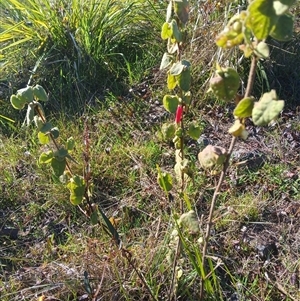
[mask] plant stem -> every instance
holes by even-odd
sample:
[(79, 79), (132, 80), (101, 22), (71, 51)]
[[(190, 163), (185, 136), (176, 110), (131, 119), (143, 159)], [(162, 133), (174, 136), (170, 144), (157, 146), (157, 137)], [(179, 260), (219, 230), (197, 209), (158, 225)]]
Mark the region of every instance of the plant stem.
[[(225, 162), (224, 162), (222, 171), (219, 179), (218, 184), (214, 192), (211, 203), (206, 232), (205, 234), (204, 243), (202, 251), (202, 263), (204, 271), (205, 271), (207, 249), (212, 225), (212, 220), (215, 206), (217, 198), (220, 192), (221, 186), (224, 180), (227, 170), (228, 170), (230, 158), (237, 140), (237, 137), (233, 136), (231, 142), (230, 146), (227, 152), (227, 156)], [(250, 97), (254, 84), (257, 65), (258, 60), (256, 56), (252, 56), (251, 65), (249, 73), (249, 76), (245, 93), (244, 97)], [(205, 277), (201, 277), (200, 294), (200, 300), (202, 300), (204, 291), (204, 285)], [(206, 276), (206, 271), (205, 274)]]

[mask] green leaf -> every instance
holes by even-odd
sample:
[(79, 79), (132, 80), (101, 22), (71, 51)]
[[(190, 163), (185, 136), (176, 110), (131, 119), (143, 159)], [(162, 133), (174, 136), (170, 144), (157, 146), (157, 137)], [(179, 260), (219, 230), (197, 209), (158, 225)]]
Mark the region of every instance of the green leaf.
[(254, 104), (255, 98), (251, 97), (249, 97), (241, 100), (236, 107), (233, 113), (236, 116), (240, 118), (244, 118), (249, 117), (252, 115), (252, 110), (254, 106)]
[(255, 103), (252, 113), (252, 118), (255, 125), (261, 126), (268, 125), (272, 120), (276, 119), (278, 115), (282, 110), (284, 106), (284, 101), (282, 100), (276, 100), (278, 99), (275, 90), (271, 90), (271, 91), (264, 94), (259, 101)]
[(163, 135), (163, 137), (165, 140), (169, 140), (173, 138), (175, 133), (176, 128), (174, 123), (164, 123), (162, 126), (161, 131)]
[(42, 86), (38, 85), (36, 85), (33, 89), (33, 93), (35, 98), (42, 101), (48, 101), (48, 96), (46, 92)]
[(237, 92), (240, 84), (240, 79), (238, 74), (235, 69), (231, 68), (221, 68), (217, 70), (217, 76), (213, 77), (210, 81), (210, 89), (207, 91), (212, 91), (217, 97), (224, 100), (229, 101), (235, 98)]
[(10, 101), (14, 109), (20, 110), (24, 108), (24, 107), (27, 102), (22, 99), (16, 95), (13, 94), (12, 96), (11, 94)]
[(59, 160), (64, 159), (68, 156), (68, 150), (62, 147), (54, 153), (55, 157)]
[(173, 64), (169, 71), (170, 74), (174, 76), (178, 76), (179, 75), (185, 70), (189, 68), (190, 68), (191, 65), (189, 61), (185, 60), (184, 60), (177, 62)]
[(179, 62), (174, 63), (170, 69), (169, 71), (170, 75), (176, 76), (180, 74), (183, 70), (185, 66), (179, 61)]
[(162, 173), (160, 169), (157, 165), (158, 174), (157, 181), (159, 185), (162, 189), (163, 191), (168, 192), (172, 189), (173, 185), (172, 184), (172, 176), (171, 178), (170, 174), (163, 172)]
[(44, 123), (40, 130), (40, 132), (44, 133), (45, 134), (50, 132), (52, 128), (52, 124), (48, 122)]
[(51, 166), (56, 177), (60, 177), (64, 172), (66, 167), (66, 160), (60, 160), (56, 157), (53, 157), (51, 161)]
[(289, 8), (294, 4), (295, 0), (274, 0), (273, 2), (273, 6), (275, 11), (277, 15), (282, 15), (288, 12)]
[(253, 0), (250, 4), (248, 8), (248, 12), (249, 14), (247, 20), (247, 24), (252, 30), (255, 36), (259, 40), (263, 40), (267, 38), (274, 24), (276, 24), (277, 18), (273, 4), (273, 0)]
[(53, 151), (51, 150), (47, 152), (43, 152), (40, 156), (39, 159), (39, 163), (42, 164), (46, 164), (51, 162), (53, 157), (54, 157)]
[(40, 143), (43, 144), (48, 144), (50, 141), (49, 135), (48, 134), (44, 134), (44, 133), (40, 131), (39, 133), (38, 131), (38, 138)]
[(173, 61), (173, 56), (167, 53), (164, 53), (160, 66), (160, 70), (162, 70), (170, 66)]
[(179, 101), (179, 100), (178, 96), (170, 95), (165, 95), (163, 99), (163, 105), (166, 110), (171, 113), (175, 113), (177, 109)]
[(172, 33), (172, 29), (170, 23), (166, 22), (162, 25), (161, 36), (161, 38), (164, 40), (172, 37), (173, 31)]
[(175, 76), (171, 75), (168, 73), (167, 81), (167, 85), (169, 90), (173, 90), (177, 85), (177, 81)]
[(70, 181), (67, 185), (67, 187), (70, 191), (70, 200), (73, 205), (78, 205), (83, 201), (85, 190), (85, 182), (82, 176), (74, 175), (70, 180)]
[(278, 19), (277, 23), (276, 24), (273, 28), (270, 34), (273, 38), (279, 41), (283, 41), (283, 42), (291, 40), (293, 36), (294, 19), (292, 15), (288, 14), (284, 15), (281, 15)]
[(200, 229), (198, 220), (195, 211), (191, 210), (190, 211), (181, 215), (178, 222), (179, 225), (185, 227), (188, 231), (190, 234), (194, 234), (199, 233)]
[(201, 130), (200, 125), (199, 127), (196, 123), (192, 123), (189, 125), (188, 132), (187, 132), (190, 137), (195, 140), (199, 139), (199, 138), (201, 134)]
[(56, 139), (59, 137), (59, 129), (57, 127), (53, 127), (50, 132), (53, 138)]
[(73, 150), (75, 145), (75, 141), (73, 137), (69, 137), (67, 140), (66, 145), (67, 150), (69, 151)]
[(17, 91), (17, 95), (19, 99), (20, 98), (23, 101), (28, 103), (32, 101), (33, 101), (33, 90), (31, 86), (27, 86), (26, 88), (20, 89)]
[(191, 77), (190, 68), (186, 68), (186, 69), (182, 71), (180, 75), (176, 76), (177, 82), (178, 82), (178, 86), (184, 91), (188, 91), (190, 89), (191, 81)]
[(264, 41), (260, 41), (262, 42), (259, 42), (257, 46), (255, 48), (254, 53), (260, 58), (268, 58), (270, 53), (269, 46)]
[(181, 42), (182, 40), (182, 34), (179, 29), (176, 20), (173, 19), (171, 22), (172, 34), (173, 34), (172, 36), (177, 42)]

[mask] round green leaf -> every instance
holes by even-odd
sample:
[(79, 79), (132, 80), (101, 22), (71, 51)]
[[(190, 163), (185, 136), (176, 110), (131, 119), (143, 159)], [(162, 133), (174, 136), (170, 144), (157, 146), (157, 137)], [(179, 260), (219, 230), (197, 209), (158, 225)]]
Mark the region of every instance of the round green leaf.
[(164, 139), (167, 140), (173, 139), (173, 136), (174, 138), (176, 128), (174, 123), (164, 123), (162, 126), (161, 131)]
[(162, 25), (161, 36), (161, 38), (164, 40), (172, 37), (172, 29), (170, 25), (170, 23), (166, 22)]
[(199, 138), (201, 134), (201, 130), (200, 126), (196, 125), (198, 124), (192, 123), (189, 126), (188, 130), (188, 134), (191, 138), (195, 140), (199, 139)]
[(222, 165), (224, 162), (227, 156), (226, 149), (223, 148), (218, 146), (207, 145), (198, 155), (198, 159), (202, 167), (206, 169), (207, 168), (212, 168), (216, 165)]
[(17, 95), (22, 101), (26, 102), (30, 103), (29, 102), (33, 101), (33, 90), (31, 86), (27, 86), (26, 88), (20, 89), (17, 91)]
[(53, 127), (50, 132), (53, 138), (56, 139), (59, 137), (59, 129), (57, 127)]
[(171, 75), (175, 76), (180, 74), (183, 70), (185, 66), (180, 62), (175, 62), (177, 63), (174, 63), (169, 71), (170, 75)]
[(66, 149), (62, 147), (63, 148), (61, 148), (57, 151), (54, 153), (55, 157), (59, 160), (65, 159), (67, 157), (68, 153), (67, 149)]
[(38, 85), (36, 85), (33, 89), (33, 93), (35, 98), (40, 100), (43, 101), (47, 101), (48, 99), (47, 93), (46, 92), (42, 86)]
[(253, 0), (250, 4), (248, 8), (248, 13), (247, 24), (252, 30), (255, 36), (259, 40), (263, 40), (267, 38), (274, 24), (276, 24), (277, 18), (273, 4), (273, 0)]
[(182, 71), (180, 75), (176, 76), (177, 82), (178, 82), (178, 86), (184, 91), (188, 91), (190, 89), (191, 81), (191, 77), (190, 68), (186, 68), (186, 69)]
[(209, 91), (211, 91), (219, 98), (224, 100), (229, 101), (235, 98), (237, 92), (240, 84), (240, 79), (238, 74), (235, 69), (231, 68), (220, 68), (217, 72), (217, 76), (213, 77), (210, 81), (210, 87)]
[(166, 110), (171, 113), (175, 113), (177, 109), (179, 101), (179, 100), (178, 96), (170, 95), (165, 95), (163, 99), (163, 105)]
[(53, 152), (52, 150), (51, 150), (47, 152), (43, 152), (40, 156), (39, 159), (39, 163), (42, 164), (46, 164), (51, 162), (53, 157), (54, 157)]
[(40, 132), (44, 133), (45, 134), (50, 132), (52, 128), (52, 124), (48, 122), (44, 123), (40, 130)]
[(262, 126), (269, 124), (272, 120), (276, 119), (278, 115), (282, 110), (284, 106), (284, 101), (282, 100), (277, 100), (277, 96), (275, 90), (272, 90), (272, 91), (264, 94), (259, 101), (260, 102), (255, 103), (252, 113), (252, 118), (255, 125)]
[(254, 104), (255, 98), (251, 97), (249, 97), (241, 100), (236, 107), (233, 113), (236, 116), (240, 118), (244, 118), (249, 117), (252, 115), (252, 110), (254, 106)]
[(279, 16), (278, 20), (276, 24), (273, 28), (270, 34), (273, 38), (279, 41), (287, 41), (291, 40), (293, 36), (293, 32), (294, 20), (293, 16), (289, 14), (287, 14)]
[(51, 161), (51, 166), (56, 177), (60, 177), (64, 172), (66, 167), (66, 162), (65, 158), (64, 160), (59, 160), (55, 157), (53, 157)]
[(20, 110), (23, 109), (26, 103), (26, 101), (25, 101), (16, 95), (13, 94), (12, 96), (11, 94), (10, 101), (14, 109)]
[(44, 134), (44, 133), (40, 131), (39, 133), (38, 131), (38, 138), (40, 143), (43, 144), (48, 144), (50, 142), (50, 138), (49, 138), (48, 134)]

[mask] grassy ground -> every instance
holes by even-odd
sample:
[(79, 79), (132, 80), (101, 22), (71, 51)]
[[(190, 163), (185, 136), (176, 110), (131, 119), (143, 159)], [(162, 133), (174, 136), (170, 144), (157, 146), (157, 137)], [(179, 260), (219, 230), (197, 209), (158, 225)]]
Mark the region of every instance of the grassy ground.
[[(161, 97), (165, 79), (157, 70), (158, 59), (149, 58), (147, 68), (138, 60), (131, 62), (131, 72), (123, 62), (120, 68), (128, 70), (116, 83), (123, 88), (117, 94), (112, 85), (93, 90), (92, 85), (85, 89), (80, 89), (68, 100), (85, 106), (83, 112), (75, 114), (57, 101), (60, 96), (50, 97), (54, 104), (46, 108), (50, 119), (61, 130), (60, 143), (72, 135), (77, 143), (72, 154), (79, 163), (72, 168), (79, 172), (83, 170), (84, 128), (88, 126), (90, 146), (90, 161), (94, 188), (91, 201), (102, 208), (117, 226), (124, 247), (134, 263), (134, 268), (111, 240), (102, 226), (92, 225), (79, 208), (71, 205), (67, 189), (53, 179), (47, 166), (38, 166), (37, 159), (43, 149), (40, 145), (34, 128), (26, 129), (20, 127), (24, 115), (10, 114), (7, 95), (17, 88), (14, 84), (29, 79), (26, 75), (20, 78), (8, 72), (2, 82), (2, 112), (18, 121), (14, 130), (5, 123), (0, 136), (0, 295), (2, 301), (21, 300), (151, 300), (169, 300), (171, 294), (178, 300), (197, 300), (199, 288), (199, 254), (212, 194), (218, 177), (204, 172), (197, 163), (196, 156), (206, 143), (229, 146), (230, 140), (227, 130), (233, 120), (232, 108), (208, 98), (204, 93), (210, 70), (209, 64), (217, 54), (213, 43), (214, 33), (205, 22), (215, 22), (217, 32), (224, 22), (212, 3), (205, 6), (201, 21), (197, 20), (198, 4), (194, 3), (190, 31), (195, 34), (186, 55), (192, 58), (194, 69), (194, 105), (189, 117), (198, 119), (203, 130), (198, 142), (188, 141), (186, 152), (195, 165), (194, 183), (189, 183), (187, 192), (191, 208), (196, 212), (201, 231), (198, 237), (182, 232), (182, 253), (178, 261), (174, 287), (172, 281), (175, 248), (174, 239), (174, 216), (179, 208), (177, 190), (166, 196), (157, 185), (157, 165), (171, 173), (175, 162), (173, 145), (160, 139), (159, 130), (162, 122), (174, 120), (161, 106)], [(249, 121), (250, 138), (245, 142), (239, 141), (232, 159), (232, 163), (220, 195), (214, 216), (212, 234), (208, 252), (211, 272), (207, 286), (206, 300), (299, 300), (300, 193), (299, 160), (299, 114), (294, 97), (289, 110), (284, 111), (276, 123), (269, 127), (256, 129)], [(73, 82), (71, 70), (67, 82), (72, 87), (87, 87), (82, 81)], [(293, 91), (298, 94), (296, 73), (293, 73)], [(52, 71), (43, 66), (39, 74), (40, 78)], [(268, 72), (276, 72), (276, 61), (269, 66)], [(235, 60), (237, 54), (229, 53), (223, 57)], [(54, 86), (55, 79), (47, 86), (50, 92)], [(295, 44), (299, 42), (299, 34), (295, 33)], [(263, 80), (257, 89), (265, 88)], [(54, 111), (63, 108), (59, 115)], [(247, 69), (247, 63), (239, 68)], [(9, 81), (14, 85), (8, 89)], [(297, 56), (291, 56), (294, 63)], [(279, 79), (274, 85), (283, 82)]]

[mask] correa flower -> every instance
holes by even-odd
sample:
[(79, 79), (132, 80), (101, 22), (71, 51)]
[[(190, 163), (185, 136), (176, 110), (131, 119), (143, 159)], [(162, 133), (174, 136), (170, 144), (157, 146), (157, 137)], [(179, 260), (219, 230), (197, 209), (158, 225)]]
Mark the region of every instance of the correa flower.
[(183, 115), (183, 107), (182, 105), (178, 105), (175, 118), (175, 123), (178, 124), (180, 123)]

